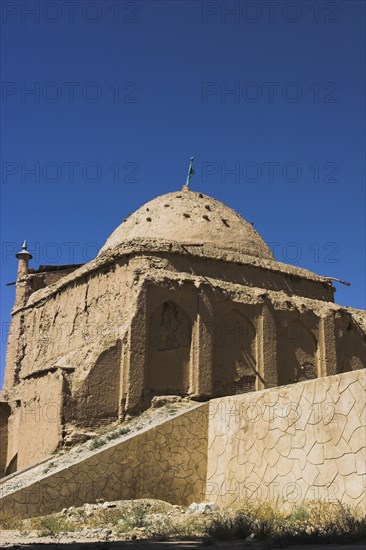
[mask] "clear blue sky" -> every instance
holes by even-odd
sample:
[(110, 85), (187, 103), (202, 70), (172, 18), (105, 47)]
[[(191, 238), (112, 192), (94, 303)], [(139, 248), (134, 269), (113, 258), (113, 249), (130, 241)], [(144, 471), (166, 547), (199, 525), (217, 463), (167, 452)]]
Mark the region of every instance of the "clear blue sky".
[(158, 195), (179, 189), (185, 180), (190, 155), (196, 157), (192, 187), (227, 203), (251, 222), (273, 248), (277, 260), (297, 264), (318, 273), (349, 280), (351, 288), (337, 284), (337, 303), (365, 308), (365, 1), (312, 2), (232, 2), (188, 0), (127, 2), (78, 0), (73, 7), (57, 0), (2, 2), (2, 145), (2, 249), (1, 268), (2, 364), (3, 368), (7, 327), (14, 298), (14, 287), (3, 286), (16, 278), (17, 262), (13, 255), (25, 237), (35, 257), (31, 265), (75, 263), (91, 260), (116, 226), (140, 205)]

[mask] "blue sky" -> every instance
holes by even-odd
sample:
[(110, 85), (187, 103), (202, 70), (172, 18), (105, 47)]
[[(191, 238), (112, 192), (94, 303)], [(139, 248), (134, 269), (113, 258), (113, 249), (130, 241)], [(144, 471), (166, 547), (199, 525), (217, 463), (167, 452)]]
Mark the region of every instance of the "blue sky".
[(196, 174), (192, 180), (192, 189), (206, 193), (233, 207), (254, 225), (274, 251), (277, 260), (304, 267), (323, 275), (337, 277), (351, 282), (351, 288), (337, 284), (336, 302), (364, 309), (365, 303), (365, 3), (349, 1), (327, 2), (299, 1), (289, 2), (172, 0), (74, 2), (73, 6), (62, 1), (25, 1), (2, 2), (2, 131), (1, 150), (2, 182), (1, 268), (2, 370), (7, 330), (15, 289), (4, 284), (15, 280), (17, 264), (14, 254), (25, 237), (35, 258), (30, 265), (80, 263), (91, 260), (117, 225), (140, 205), (158, 195), (179, 189), (185, 181), (190, 156), (194, 154)]

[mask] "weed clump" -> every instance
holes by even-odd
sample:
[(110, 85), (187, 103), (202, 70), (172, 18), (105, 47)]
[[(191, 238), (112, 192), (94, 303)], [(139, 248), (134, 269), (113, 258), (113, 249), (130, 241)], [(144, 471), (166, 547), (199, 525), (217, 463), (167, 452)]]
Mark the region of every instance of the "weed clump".
[(38, 536), (43, 537), (48, 537), (59, 538), (64, 532), (68, 532), (76, 530), (76, 525), (59, 516), (60, 515), (53, 514), (49, 515), (35, 518), (31, 521), (32, 528), (38, 530)]
[(207, 536), (220, 540), (226, 540), (234, 538), (245, 538), (250, 537), (259, 540), (271, 539), (280, 543), (325, 543), (334, 541), (335, 536), (339, 541), (345, 542), (366, 540), (366, 517), (361, 515), (353, 508), (339, 502), (332, 503), (321, 501), (313, 501), (303, 504), (286, 513), (282, 511), (280, 507), (272, 503), (263, 502), (256, 505), (249, 503), (244, 503), (234, 512), (226, 511), (213, 518), (206, 531)]
[(205, 532), (206, 536), (218, 540), (245, 539), (252, 534), (253, 519), (252, 519), (244, 513), (239, 512), (232, 516), (226, 513), (218, 514), (208, 525)]
[(312, 501), (301, 504), (285, 512), (279, 504), (263, 502), (255, 503), (246, 501), (238, 503), (235, 508), (216, 511), (208, 508), (198, 512), (190, 507), (175, 506), (163, 501), (148, 499), (141, 499), (118, 502), (89, 504), (79, 508), (72, 507), (60, 513), (29, 519), (4, 514), (0, 514), (0, 528), (4, 530), (17, 530), (24, 533), (30, 530), (38, 530), (38, 536), (46, 536), (58, 540), (66, 533), (92, 528), (108, 528), (108, 537), (112, 536), (118, 539), (152, 539), (159, 540), (200, 538), (204, 544), (210, 544), (214, 540), (224, 541), (233, 539), (270, 541), (281, 545), (327, 543), (335, 540), (346, 543), (366, 541), (366, 517), (350, 506), (337, 502)]
[(4, 513), (0, 513), (0, 529), (3, 530), (18, 530), (22, 528), (23, 522), (22, 518), (18, 516), (16, 516), (9, 514)]

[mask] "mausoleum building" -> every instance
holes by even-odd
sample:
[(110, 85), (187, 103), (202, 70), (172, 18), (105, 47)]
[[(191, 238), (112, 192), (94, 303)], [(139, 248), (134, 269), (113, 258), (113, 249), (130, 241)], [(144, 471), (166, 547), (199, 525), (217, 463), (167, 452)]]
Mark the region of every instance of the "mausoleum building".
[(270, 249), (256, 230), (237, 213), (217, 200), (184, 186), (182, 190), (157, 197), (140, 208), (117, 227), (94, 260), (82, 265), (29, 267), (32, 258), (25, 245), (17, 255), (19, 264), (15, 300), (8, 343), (4, 388), (1, 394), (1, 438), (0, 471), (3, 476), (33, 464), (61, 448), (82, 440), (98, 426), (120, 420), (149, 408), (153, 397), (159, 395), (187, 396), (198, 401), (275, 387), (366, 367), (366, 312), (335, 304), (332, 280), (306, 270), (276, 261)]

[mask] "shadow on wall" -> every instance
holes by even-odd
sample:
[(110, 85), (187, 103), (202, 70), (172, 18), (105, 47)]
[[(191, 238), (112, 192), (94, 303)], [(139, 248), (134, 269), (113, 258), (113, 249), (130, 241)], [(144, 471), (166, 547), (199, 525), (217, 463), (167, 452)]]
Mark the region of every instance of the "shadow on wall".
[(366, 336), (350, 315), (341, 315), (336, 315), (336, 346), (337, 354), (338, 372), (341, 373), (359, 369), (366, 366)]
[(316, 378), (317, 377), (318, 349), (318, 344), (316, 339), (311, 330), (306, 327), (300, 320), (294, 320), (285, 325), (284, 329), (278, 342), (278, 385), (284, 385)]
[(251, 322), (239, 312), (233, 310), (222, 317), (215, 323), (214, 328), (213, 365), (212, 371), (213, 379), (213, 392), (215, 397), (239, 394), (255, 390), (256, 374), (256, 334), (255, 329)]
[(103, 351), (98, 357), (91, 369), (82, 387), (77, 394), (68, 398), (66, 406), (66, 418), (80, 426), (89, 427), (107, 422), (112, 422), (118, 419), (119, 409), (120, 373), (122, 342), (118, 341), (115, 345)]
[[(0, 436), (1, 440), (0, 453), (0, 477), (13, 473), (14, 469), (10, 471), (11, 463), (7, 466), (8, 442), (8, 420), (10, 416), (11, 412), (10, 406), (6, 403), (2, 402), (0, 405)], [(13, 459), (15, 462), (15, 470), (16, 468), (16, 464), (17, 456), (15, 455)], [(14, 463), (11, 467), (14, 468)]]
[(18, 453), (16, 453), (11, 460), (8, 465), (5, 471), (5, 476), (9, 475), (16, 472), (17, 470), (18, 457)]
[(149, 321), (148, 353), (147, 362), (147, 377), (146, 397), (148, 407), (153, 395), (165, 394), (187, 395), (189, 390), (189, 379), (191, 344), (192, 328), (190, 319), (177, 304), (171, 301), (166, 301), (153, 312)]

